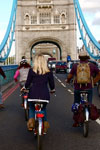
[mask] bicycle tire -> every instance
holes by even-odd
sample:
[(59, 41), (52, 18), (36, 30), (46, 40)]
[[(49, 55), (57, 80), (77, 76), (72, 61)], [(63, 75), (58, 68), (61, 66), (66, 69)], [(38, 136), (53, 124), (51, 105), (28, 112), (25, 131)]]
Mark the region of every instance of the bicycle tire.
[(24, 109), (25, 116), (25, 120), (28, 121), (29, 111), (28, 109)]
[(42, 150), (42, 135), (39, 135), (39, 129), (38, 127), (37, 138), (37, 150)]
[(87, 121), (83, 123), (83, 136), (86, 137), (88, 136), (89, 128), (89, 122)]

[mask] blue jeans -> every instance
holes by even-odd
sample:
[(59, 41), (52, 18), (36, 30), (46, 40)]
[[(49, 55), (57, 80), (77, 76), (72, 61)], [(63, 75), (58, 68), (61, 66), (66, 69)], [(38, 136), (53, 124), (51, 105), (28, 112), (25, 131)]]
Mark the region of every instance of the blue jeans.
[[(80, 96), (80, 92), (81, 90), (74, 90), (74, 103), (80, 103), (81, 97)], [(87, 99), (88, 97), (88, 102), (91, 103), (92, 103), (93, 91), (93, 89), (88, 89), (90, 90), (84, 90), (87, 91), (88, 92), (88, 96)], [(83, 90), (82, 90), (82, 91), (83, 91)]]
[[(31, 118), (35, 118), (35, 104), (33, 102), (29, 102), (29, 120)], [(43, 106), (42, 110), (44, 113), (44, 121), (47, 121), (47, 119), (46, 106), (48, 104), (43, 104)]]

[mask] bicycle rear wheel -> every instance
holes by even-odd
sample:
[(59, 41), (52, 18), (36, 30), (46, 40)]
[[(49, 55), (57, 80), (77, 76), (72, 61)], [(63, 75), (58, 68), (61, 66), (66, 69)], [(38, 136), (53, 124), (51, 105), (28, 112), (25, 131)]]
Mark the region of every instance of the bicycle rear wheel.
[(37, 148), (38, 150), (42, 150), (42, 119), (39, 119), (38, 121), (38, 125), (37, 138)]
[(29, 115), (28, 104), (27, 99), (24, 99), (24, 108), (25, 116), (25, 120), (28, 121), (28, 113)]
[(88, 136), (89, 128), (89, 122), (87, 121), (83, 123), (83, 136), (86, 137)]
[(25, 116), (25, 120), (28, 121), (29, 110), (28, 109), (24, 109)]
[(37, 135), (37, 150), (42, 150), (42, 135), (39, 135), (39, 132)]

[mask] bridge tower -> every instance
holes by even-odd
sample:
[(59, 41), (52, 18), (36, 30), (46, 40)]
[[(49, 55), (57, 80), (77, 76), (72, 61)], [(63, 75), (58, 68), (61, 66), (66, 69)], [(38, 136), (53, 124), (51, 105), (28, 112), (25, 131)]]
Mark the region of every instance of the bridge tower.
[(16, 53), (16, 63), (18, 63), (21, 59), (22, 55), (25, 55), (26, 57), (29, 61), (33, 59), (35, 54), (39, 53), (43, 53), (45, 55), (49, 55), (52, 57), (56, 57), (56, 59), (59, 59), (66, 60), (67, 55), (71, 55), (72, 59), (76, 59), (76, 19), (75, 15), (74, 8), (73, 0), (18, 0), (17, 8), (16, 25), (15, 37), (16, 41), (16, 47), (15, 45)]

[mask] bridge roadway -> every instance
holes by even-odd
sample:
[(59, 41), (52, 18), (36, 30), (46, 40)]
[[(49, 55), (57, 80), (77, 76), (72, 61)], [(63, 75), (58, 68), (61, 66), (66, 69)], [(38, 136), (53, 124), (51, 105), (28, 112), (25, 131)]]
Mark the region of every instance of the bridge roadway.
[[(43, 150), (95, 150), (99, 150), (100, 148), (100, 124), (95, 121), (91, 121), (90, 123), (90, 127), (89, 136), (86, 138), (83, 137), (82, 132), (82, 128), (76, 128), (72, 127), (73, 122), (72, 117), (71, 107), (73, 100), (73, 90), (71, 86), (65, 86), (65, 82), (64, 82), (66, 75), (64, 74), (57, 74), (55, 79), (56, 87), (56, 96), (52, 95), (51, 96), (51, 101), (48, 105), (47, 107), (48, 119), (50, 123), (50, 128), (48, 132), (48, 134), (43, 137)], [(5, 108), (6, 109), (0, 110), (0, 150), (36, 150), (36, 141), (32, 132), (28, 132), (27, 129), (26, 122), (24, 118), (24, 112), (20, 105), (21, 104), (20, 91), (18, 85), (14, 85), (6, 90), (3, 94), (3, 97)], [(93, 103), (100, 108), (100, 99), (97, 95), (97, 92), (95, 88), (94, 90), (94, 94)]]

